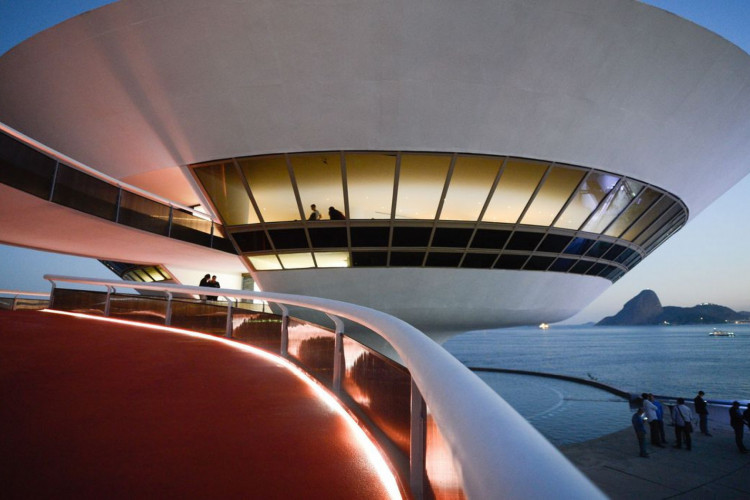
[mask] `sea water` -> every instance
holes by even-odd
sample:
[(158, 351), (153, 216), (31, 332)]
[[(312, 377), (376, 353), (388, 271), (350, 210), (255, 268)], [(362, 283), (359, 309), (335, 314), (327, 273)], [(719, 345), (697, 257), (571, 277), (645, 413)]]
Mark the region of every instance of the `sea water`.
[[(709, 400), (750, 400), (750, 325), (706, 325), (619, 327), (552, 326), (547, 330), (532, 328), (518, 328), (471, 332), (455, 337), (444, 344), (445, 348), (467, 366), (527, 370), (567, 375), (597, 381), (631, 393), (650, 392), (659, 395), (691, 399), (702, 389)], [(627, 402), (604, 391), (575, 383), (529, 376), (498, 373), (477, 372), (480, 377), (554, 444), (562, 445), (591, 439), (630, 426), (630, 412)], [(735, 332), (735, 337), (713, 337), (708, 335), (714, 328)]]

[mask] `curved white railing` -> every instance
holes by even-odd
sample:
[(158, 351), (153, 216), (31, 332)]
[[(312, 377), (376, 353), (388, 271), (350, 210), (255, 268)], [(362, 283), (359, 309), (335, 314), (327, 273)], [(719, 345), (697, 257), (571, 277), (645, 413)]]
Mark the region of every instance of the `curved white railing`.
[(38, 297), (46, 299), (50, 299), (50, 294), (41, 292), (32, 292), (13, 290), (4, 289), (0, 289), (0, 296), (5, 295), (10, 295), (12, 299), (11, 307), (12, 311), (16, 309), (19, 299), (22, 298)]
[[(606, 498), (603, 494), (530, 424), (473, 373), (439, 345), (408, 323), (382, 312), (361, 306), (329, 299), (265, 292), (242, 291), (220, 288), (211, 290), (211, 294), (240, 299), (259, 299), (275, 303), (309, 308), (356, 322), (376, 332), (391, 344), (409, 371), (453, 455), (462, 486), (468, 497), (472, 499), (509, 498)], [(43, 276), (51, 282), (66, 282), (115, 288), (145, 289), (170, 293), (205, 294), (205, 287), (148, 283), (131, 283), (115, 280), (91, 279), (52, 275)]]

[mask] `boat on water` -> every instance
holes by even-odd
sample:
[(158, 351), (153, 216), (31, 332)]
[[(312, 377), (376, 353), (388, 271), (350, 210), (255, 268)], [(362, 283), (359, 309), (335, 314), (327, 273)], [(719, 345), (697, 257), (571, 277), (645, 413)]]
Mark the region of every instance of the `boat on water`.
[(545, 330), (549, 329), (549, 325), (546, 323), (541, 323), (539, 326), (540, 329)]
[(713, 329), (713, 331), (709, 333), (709, 336), (724, 337), (734, 337), (736, 333), (729, 331), (714, 329)]

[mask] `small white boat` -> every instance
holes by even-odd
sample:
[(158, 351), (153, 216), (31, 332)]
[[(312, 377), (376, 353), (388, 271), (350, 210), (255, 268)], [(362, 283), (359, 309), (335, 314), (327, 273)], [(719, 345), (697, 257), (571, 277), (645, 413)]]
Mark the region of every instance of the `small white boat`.
[(541, 323), (539, 326), (540, 329), (545, 330), (549, 329), (549, 325), (546, 323)]
[(735, 336), (734, 332), (715, 329), (713, 331), (709, 333), (709, 336), (734, 337)]

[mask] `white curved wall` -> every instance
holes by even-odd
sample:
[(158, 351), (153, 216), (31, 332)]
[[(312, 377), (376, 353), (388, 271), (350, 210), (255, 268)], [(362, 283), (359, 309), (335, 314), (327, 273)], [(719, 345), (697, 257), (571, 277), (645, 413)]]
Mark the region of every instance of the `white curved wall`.
[(654, 184), (681, 197), (694, 215), (748, 172), (750, 152), (750, 57), (730, 43), (680, 18), (630, 0), (491, 0), (457, 3), (451, 1), (239, 2), (232, 0), (121, 0), (63, 23), (19, 45), (0, 59), (0, 119), (43, 143), (120, 179), (198, 161), (274, 152), (343, 149), (442, 151), (505, 154), (565, 162), (623, 173)]
[(557, 322), (571, 317), (612, 284), (604, 278), (559, 273), (526, 271), (428, 268), (350, 268), (346, 269), (316, 269), (256, 272), (265, 290), (294, 294), (302, 291), (317, 296), (354, 303), (385, 311), (408, 322), (437, 339), (462, 331), (484, 328)]

